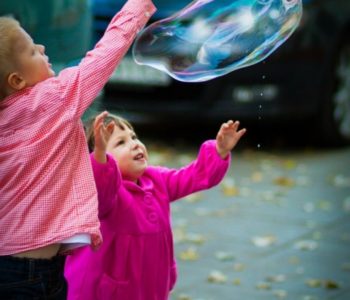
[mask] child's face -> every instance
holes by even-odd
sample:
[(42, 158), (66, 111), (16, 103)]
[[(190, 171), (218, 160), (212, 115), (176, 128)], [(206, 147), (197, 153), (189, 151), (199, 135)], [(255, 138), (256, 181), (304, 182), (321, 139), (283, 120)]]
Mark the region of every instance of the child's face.
[(111, 154), (117, 162), (123, 179), (132, 181), (136, 182), (139, 177), (143, 174), (148, 164), (148, 155), (147, 150), (145, 146), (137, 137), (134, 131), (129, 128), (125, 126), (124, 130), (119, 127), (115, 125), (112, 135), (107, 144), (107, 152)]
[(16, 52), (16, 62), (15, 60), (16, 71), (26, 83), (25, 87), (32, 86), (55, 75), (48, 60), (48, 58), (45, 54), (45, 48), (43, 45), (35, 44), (30, 36), (20, 27), (17, 41), (15, 46)]

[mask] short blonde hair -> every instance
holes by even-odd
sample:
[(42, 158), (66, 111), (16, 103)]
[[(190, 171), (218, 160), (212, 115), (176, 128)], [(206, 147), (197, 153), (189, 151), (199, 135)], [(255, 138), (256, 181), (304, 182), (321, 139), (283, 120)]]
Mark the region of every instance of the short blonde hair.
[(5, 97), (5, 92), (6, 80), (11, 71), (15, 50), (14, 48), (16, 40), (17, 39), (20, 26), (20, 23), (12, 17), (2, 16), (4, 17), (0, 17), (0, 100)]
[[(89, 152), (93, 152), (95, 146), (94, 127), (93, 125), (98, 114), (97, 115), (93, 117), (84, 124), (85, 132), (87, 140), (89, 151)], [(118, 126), (120, 129), (125, 130), (125, 128), (128, 128), (134, 131), (134, 129), (130, 122), (129, 122), (125, 119), (119, 116), (112, 114), (108, 113), (107, 117), (104, 120), (104, 124), (106, 125), (110, 123), (110, 122), (114, 122), (116, 126)]]

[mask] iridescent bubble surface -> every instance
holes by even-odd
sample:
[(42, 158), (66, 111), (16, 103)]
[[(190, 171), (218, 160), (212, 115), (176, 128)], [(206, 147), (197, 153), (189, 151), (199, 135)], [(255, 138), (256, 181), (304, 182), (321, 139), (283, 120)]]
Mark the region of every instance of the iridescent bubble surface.
[(255, 64), (263, 60), (279, 47), (296, 30), (302, 15), (302, 0), (196, 0), (172, 16), (154, 23), (142, 30), (136, 39), (132, 49), (134, 59), (138, 64), (147, 65), (167, 73), (176, 80), (187, 82), (197, 82), (206, 81), (226, 74), (235, 70)]

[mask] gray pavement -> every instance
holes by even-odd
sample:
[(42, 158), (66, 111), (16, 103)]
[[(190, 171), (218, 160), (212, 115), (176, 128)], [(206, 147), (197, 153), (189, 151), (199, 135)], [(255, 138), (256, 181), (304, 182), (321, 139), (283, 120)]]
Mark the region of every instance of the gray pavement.
[[(260, 149), (244, 149), (234, 154), (231, 169), (223, 182), (215, 188), (186, 198), (173, 204), (172, 211), (176, 253), (179, 270), (179, 278), (170, 300), (269, 300), (274, 299), (303, 300), (350, 300), (350, 148), (336, 150), (280, 152), (264, 151)], [(190, 151), (178, 155), (170, 149), (150, 149), (155, 163), (166, 164), (171, 156), (174, 165), (180, 165), (190, 160), (197, 153)]]

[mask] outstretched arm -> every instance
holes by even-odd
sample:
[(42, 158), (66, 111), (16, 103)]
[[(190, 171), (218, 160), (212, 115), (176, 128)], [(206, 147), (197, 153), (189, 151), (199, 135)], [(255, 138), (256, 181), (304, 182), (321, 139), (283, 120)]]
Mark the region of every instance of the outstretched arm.
[(106, 83), (113, 72), (129, 49), (137, 34), (145, 25), (155, 11), (155, 8), (151, 0), (127, 0), (120, 11), (111, 20), (104, 34), (95, 46), (93, 50), (89, 51), (81, 61), (78, 66), (67, 68), (61, 71), (58, 76), (48, 81), (51, 89), (52, 83), (57, 86), (61, 101), (53, 101), (53, 105), (58, 105), (66, 110), (69, 106), (69, 112), (72, 117), (79, 119), (97, 96)]
[(239, 121), (234, 121), (230, 120), (227, 122), (222, 124), (217, 134), (216, 139), (216, 148), (218, 153), (222, 159), (225, 159), (227, 156), (236, 145), (242, 136), (246, 133), (246, 128), (238, 130), (239, 126)]
[(105, 117), (109, 114), (105, 111), (97, 116), (94, 122), (94, 140), (95, 144), (94, 149), (94, 157), (97, 162), (102, 163), (107, 163), (106, 149), (107, 143), (113, 132), (114, 126), (114, 122), (110, 122), (109, 124), (105, 125), (104, 122)]
[(105, 111), (97, 116), (93, 124), (94, 134), (94, 143), (95, 141), (94, 151), (91, 155), (91, 162), (98, 194), (99, 204), (99, 218), (102, 220), (111, 210), (117, 200), (117, 192), (120, 186), (121, 180), (121, 176), (113, 157), (106, 153), (107, 144), (113, 132), (115, 123), (112, 121), (105, 126), (104, 119), (109, 113)]
[(219, 183), (225, 175), (230, 165), (231, 157), (230, 152), (235, 146), (246, 131), (246, 129), (238, 130), (239, 124), (238, 120), (237, 122), (229, 121), (222, 124), (218, 132), (215, 140), (210, 140), (203, 143), (196, 160), (185, 166), (179, 169), (158, 168), (157, 170), (164, 181), (169, 197), (169, 201), (173, 201), (195, 192), (211, 188)]

